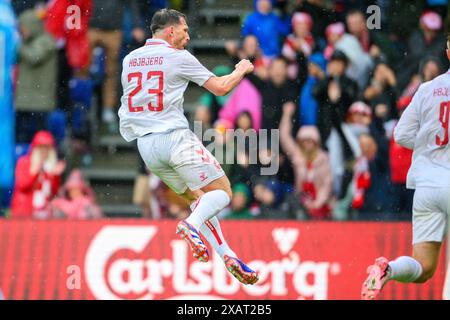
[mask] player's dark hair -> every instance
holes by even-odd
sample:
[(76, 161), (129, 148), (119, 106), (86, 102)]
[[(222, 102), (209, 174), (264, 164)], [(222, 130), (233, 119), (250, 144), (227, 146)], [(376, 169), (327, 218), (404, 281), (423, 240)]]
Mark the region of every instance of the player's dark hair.
[(180, 19), (182, 18), (186, 20), (187, 22), (187, 20), (186, 16), (182, 13), (176, 10), (172, 9), (161, 9), (156, 12), (153, 16), (151, 23), (151, 27), (152, 34), (154, 34), (158, 31), (172, 25), (176, 25), (180, 24)]

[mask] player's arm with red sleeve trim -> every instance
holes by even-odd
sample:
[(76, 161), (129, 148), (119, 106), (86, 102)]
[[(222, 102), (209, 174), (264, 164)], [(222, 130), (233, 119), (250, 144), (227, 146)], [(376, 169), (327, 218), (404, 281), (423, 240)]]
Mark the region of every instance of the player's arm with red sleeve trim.
[(219, 77), (211, 77), (204, 85), (205, 88), (212, 93), (217, 96), (225, 96), (237, 86), (246, 74), (238, 70), (234, 70), (231, 74), (225, 76)]
[(254, 66), (250, 61), (243, 59), (235, 66), (235, 70), (231, 73), (227, 75), (219, 77), (211, 77), (203, 86), (208, 90), (214, 94), (218, 96), (222, 96), (226, 95), (230, 92), (239, 84), (246, 74), (253, 72)]
[(179, 68), (180, 75), (187, 80), (192, 81), (205, 88), (216, 96), (223, 96), (227, 94), (235, 88), (247, 73), (253, 71), (253, 66), (248, 60), (242, 60), (235, 66), (235, 70), (230, 74), (225, 76), (217, 77), (206, 68), (191, 54), (188, 51), (184, 50), (181, 57), (181, 62)]
[(407, 108), (406, 108), (394, 130), (394, 138), (397, 143), (406, 148), (410, 149), (414, 149), (414, 143), (420, 126), (418, 112), (418, 107), (422, 101), (421, 96), (422, 87), (420, 87), (414, 96), (411, 102)]

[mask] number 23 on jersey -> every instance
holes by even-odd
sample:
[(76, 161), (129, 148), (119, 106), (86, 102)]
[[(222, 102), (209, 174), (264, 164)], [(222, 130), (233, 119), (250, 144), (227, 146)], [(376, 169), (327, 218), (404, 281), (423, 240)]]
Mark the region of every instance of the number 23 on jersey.
[[(157, 95), (157, 103), (155, 107), (149, 100), (147, 107), (149, 111), (160, 112), (163, 110), (163, 90), (164, 76), (162, 71), (149, 71), (144, 79), (144, 81), (149, 81), (153, 77), (158, 77), (158, 88), (154, 88), (148, 89), (148, 95), (153, 95), (151, 94)], [(136, 87), (132, 90), (128, 96), (128, 106), (130, 112), (140, 112), (144, 111), (144, 106), (133, 106), (133, 97), (141, 91), (143, 86), (143, 75), (144, 76), (142, 72), (134, 72), (129, 74), (128, 75), (128, 82), (131, 82), (136, 77), (137, 81)]]

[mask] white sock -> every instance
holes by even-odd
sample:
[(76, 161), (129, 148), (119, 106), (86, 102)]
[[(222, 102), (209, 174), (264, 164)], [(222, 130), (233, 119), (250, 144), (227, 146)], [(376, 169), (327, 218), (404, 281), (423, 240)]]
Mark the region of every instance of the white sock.
[(223, 259), (224, 255), (227, 255), (231, 257), (237, 257), (235, 253), (228, 245), (222, 233), (219, 221), (217, 217), (213, 217), (207, 221), (201, 226), (199, 230), (209, 243), (219, 255)]
[(390, 270), (390, 279), (395, 280), (406, 283), (413, 282), (419, 278), (423, 272), (421, 264), (413, 258), (408, 256), (402, 256), (393, 261), (389, 262)]
[(190, 224), (198, 230), (206, 221), (210, 219), (216, 215), (229, 204), (231, 199), (225, 191), (221, 190), (214, 190), (204, 194), (192, 205), (193, 209), (191, 215), (185, 220)]

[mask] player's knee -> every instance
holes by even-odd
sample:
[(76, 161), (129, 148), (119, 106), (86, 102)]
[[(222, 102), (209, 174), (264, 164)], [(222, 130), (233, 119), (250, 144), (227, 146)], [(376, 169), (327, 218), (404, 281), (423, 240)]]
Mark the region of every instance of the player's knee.
[(229, 197), (231, 202), (231, 200), (233, 195), (231, 185), (229, 180), (227, 179), (224, 190), (227, 194)]
[(212, 191), (216, 190), (220, 190), (224, 192), (227, 196), (231, 202), (232, 197), (232, 191), (231, 186), (229, 180), (225, 177), (213, 182), (209, 185), (202, 189), (202, 191), (206, 193)]
[(232, 190), (231, 185), (228, 179), (228, 178), (221, 180), (221, 182), (222, 182), (219, 187), (219, 189), (223, 190), (226, 193), (230, 200), (231, 202), (232, 196)]
[(231, 187), (227, 187), (229, 188), (225, 188), (225, 190), (223, 190), (228, 196), (231, 202), (232, 196), (233, 196)]

